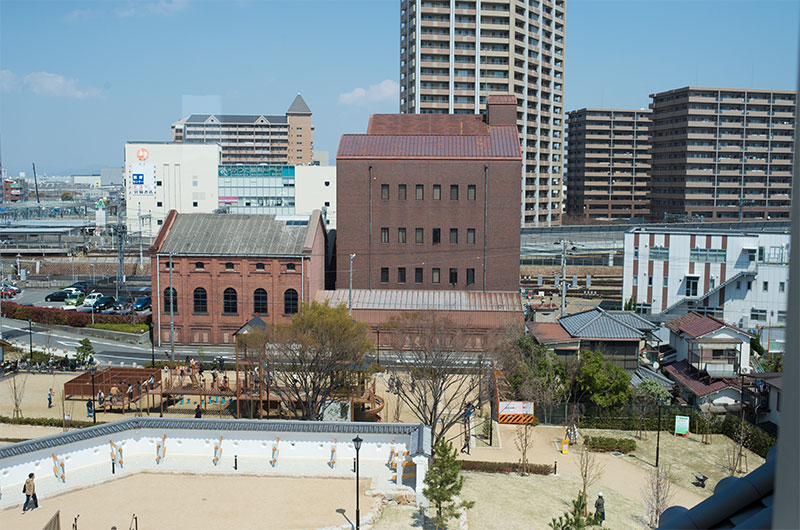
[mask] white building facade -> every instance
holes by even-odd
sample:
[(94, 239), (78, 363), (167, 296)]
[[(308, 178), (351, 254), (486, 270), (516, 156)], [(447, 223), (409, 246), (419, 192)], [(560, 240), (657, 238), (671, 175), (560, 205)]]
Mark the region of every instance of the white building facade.
[(156, 142), (127, 142), (124, 151), (124, 173), (127, 225), (129, 232), (140, 232), (146, 237), (155, 237), (170, 210), (175, 210), (181, 213), (211, 213), (218, 208), (218, 168), (220, 163), (221, 149), (218, 144), (188, 144)]
[(633, 300), (637, 309), (642, 313), (680, 315), (692, 311), (713, 316), (744, 329), (754, 329), (770, 325), (781, 325), (786, 322), (789, 269), (788, 265), (790, 235), (788, 231), (766, 231), (758, 233), (709, 229), (653, 229), (635, 228), (624, 235), (623, 302)]
[(318, 208), (323, 214), (326, 230), (336, 229), (336, 166), (295, 166), (295, 209), (297, 214), (309, 215)]

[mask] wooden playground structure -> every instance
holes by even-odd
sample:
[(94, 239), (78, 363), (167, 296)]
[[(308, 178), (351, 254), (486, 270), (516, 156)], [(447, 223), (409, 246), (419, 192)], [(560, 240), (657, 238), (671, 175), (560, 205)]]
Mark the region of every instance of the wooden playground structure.
[[(95, 410), (107, 412), (117, 407), (124, 414), (127, 407), (129, 411), (134, 404), (141, 405), (140, 401), (143, 396), (148, 396), (152, 388), (161, 387), (161, 370), (150, 368), (139, 368), (107, 367), (93, 372), (87, 371), (64, 383), (64, 398), (94, 399)], [(101, 392), (104, 397), (102, 402), (97, 398)]]

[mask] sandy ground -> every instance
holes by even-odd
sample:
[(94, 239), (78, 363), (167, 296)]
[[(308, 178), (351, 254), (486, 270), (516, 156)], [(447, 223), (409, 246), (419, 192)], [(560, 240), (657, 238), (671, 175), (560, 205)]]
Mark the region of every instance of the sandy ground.
[[(216, 528), (220, 529), (313, 528), (345, 524), (354, 517), (354, 480), (239, 476), (213, 476), (157, 474), (142, 473), (81, 490), (42, 500), (40, 509), (21, 515), (19, 507), (0, 512), (0, 529), (41, 529), (53, 514), (61, 510), (61, 528), (70, 528), (76, 516), (81, 530), (108, 530), (114, 524), (120, 529), (129, 528), (134, 512), (138, 518), (139, 528)], [(369, 488), (369, 480), (363, 479), (361, 483), (361, 514), (365, 514), (372, 509), (374, 499), (363, 494)], [(15, 494), (4, 490), (3, 495)]]

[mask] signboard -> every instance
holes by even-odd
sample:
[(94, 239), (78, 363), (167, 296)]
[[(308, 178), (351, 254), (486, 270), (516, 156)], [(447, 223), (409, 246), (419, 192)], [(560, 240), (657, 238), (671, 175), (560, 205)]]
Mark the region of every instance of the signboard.
[(155, 192), (155, 166), (152, 164), (138, 163), (132, 167), (131, 174), (131, 191), (133, 195), (153, 195)]
[(243, 165), (238, 164), (234, 165), (222, 165), (218, 166), (218, 177), (295, 177), (294, 166), (280, 166), (258, 165)]
[(499, 401), (498, 418), (498, 423), (532, 423), (535, 421), (534, 410), (534, 402), (520, 401)]
[(684, 436), (688, 435), (689, 431), (689, 422), (690, 418), (687, 416), (675, 416), (675, 436), (680, 435)]
[(149, 156), (149, 150), (143, 147), (137, 151), (137, 158), (142, 161), (146, 160)]

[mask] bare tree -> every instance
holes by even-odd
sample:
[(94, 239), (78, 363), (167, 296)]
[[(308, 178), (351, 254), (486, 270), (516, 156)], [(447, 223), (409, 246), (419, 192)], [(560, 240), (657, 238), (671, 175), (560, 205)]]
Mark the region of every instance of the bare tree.
[(415, 312), (394, 318), (388, 327), (390, 331), (390, 342), (397, 353), (397, 361), (391, 366), (390, 371), (395, 380), (397, 396), (419, 421), (431, 427), (433, 445), (438, 444), (450, 428), (464, 421), (467, 405), (476, 403), (483, 388), (480, 382), (486, 368), (483, 356), (479, 354), (465, 354), (469, 342), (467, 336), (450, 317), (431, 312)]
[(644, 504), (649, 521), (649, 528), (658, 528), (661, 515), (664, 511), (671, 503), (674, 496), (673, 486), (671, 481), (669, 465), (656, 468), (653, 468), (649, 471), (647, 481), (642, 491)]
[(27, 375), (23, 376), (23, 375), (18, 374), (11, 377), (8, 381), (9, 390), (14, 408), (12, 418), (22, 418), (23, 416), (21, 411), (21, 407), (24, 395), (27, 379)]
[(366, 353), (373, 349), (365, 325), (352, 320), (344, 306), (336, 307), (314, 302), (310, 305), (303, 305), (288, 325), (278, 326), (263, 332), (253, 332), (244, 340), (249, 350), (256, 351), (251, 366), (255, 392), (259, 394), (266, 384), (270, 384), (270, 392), (278, 396), (297, 418), (308, 420), (321, 420), (326, 407), (337, 397), (348, 398), (358, 385), (357, 375)]
[[(580, 456), (579, 468), (582, 486), (581, 494), (585, 504), (588, 502), (587, 495), (587, 491), (604, 475), (604, 466), (597, 461), (594, 453), (590, 452), (584, 443)], [(587, 511), (584, 515), (588, 513)]]
[(719, 463), (729, 476), (735, 476), (736, 473), (740, 466), (740, 462), (741, 454), (738, 443), (731, 439), (730, 442), (726, 444), (720, 459)]
[(703, 444), (712, 444), (713, 440), (712, 435), (712, 425), (714, 418), (709, 406), (705, 405), (706, 406), (700, 406), (699, 411), (699, 415), (700, 431), (702, 434), (701, 440)]
[(516, 433), (515, 445), (521, 453), (521, 458), (520, 463), (521, 465), (520, 474), (525, 477), (529, 472), (530, 467), (527, 456), (527, 453), (533, 444), (533, 440), (531, 431), (532, 427), (529, 423), (517, 426)]

